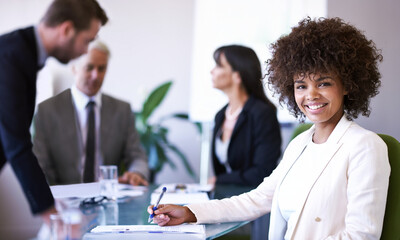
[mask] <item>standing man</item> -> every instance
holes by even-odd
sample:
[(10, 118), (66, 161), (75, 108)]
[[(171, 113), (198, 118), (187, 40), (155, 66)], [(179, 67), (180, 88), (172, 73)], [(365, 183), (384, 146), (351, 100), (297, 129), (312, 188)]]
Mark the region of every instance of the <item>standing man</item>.
[[(96, 181), (98, 165), (111, 165), (124, 166), (126, 172), (119, 178), (120, 182), (135, 185), (148, 185), (146, 178), (150, 177), (146, 155), (141, 146), (139, 135), (135, 127), (135, 118), (129, 103), (117, 99), (100, 92), (107, 69), (110, 53), (108, 47), (100, 41), (94, 41), (89, 46), (88, 53), (73, 61), (72, 68), (75, 78), (75, 84), (70, 88), (40, 104), (34, 119), (35, 131), (33, 149), (50, 185), (71, 184)], [(93, 104), (94, 135), (90, 137), (90, 108), (89, 104)], [(92, 145), (90, 142), (92, 137), (94, 141)], [(92, 146), (93, 154), (89, 151)]]
[(8, 161), (13, 169), (27, 199), (33, 214), (40, 214), (47, 223), (49, 214), (56, 211), (54, 207), (54, 200), (44, 175), (32, 150), (31, 136), (29, 131), (35, 106), (37, 72), (42, 68), (48, 56), (54, 57), (63, 63), (79, 56), (87, 51), (88, 45), (96, 37), (100, 27), (106, 23), (108, 19), (104, 11), (95, 0), (54, 0), (37, 26), (20, 29), (0, 36), (0, 170)]

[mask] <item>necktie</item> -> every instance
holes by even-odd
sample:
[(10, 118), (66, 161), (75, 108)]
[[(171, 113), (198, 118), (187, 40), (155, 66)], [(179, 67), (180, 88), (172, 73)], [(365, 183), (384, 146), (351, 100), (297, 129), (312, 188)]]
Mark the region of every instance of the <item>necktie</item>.
[(83, 182), (87, 183), (88, 182), (92, 182), (94, 181), (94, 177), (95, 155), (95, 114), (94, 112), (95, 102), (91, 101), (89, 101), (87, 105), (88, 111), (88, 128), (86, 146), (86, 156), (84, 168), (83, 178)]

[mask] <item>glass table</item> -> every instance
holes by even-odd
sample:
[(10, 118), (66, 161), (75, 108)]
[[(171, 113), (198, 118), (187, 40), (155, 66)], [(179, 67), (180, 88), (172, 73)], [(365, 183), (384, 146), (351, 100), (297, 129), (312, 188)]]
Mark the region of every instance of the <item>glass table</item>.
[[(156, 189), (157, 185), (151, 185), (141, 196), (119, 200), (116, 202), (109, 202), (99, 205), (89, 206), (81, 209), (84, 216), (82, 224), (86, 226), (85, 233), (83, 239), (87, 240), (110, 239), (150, 239), (149, 234), (141, 233), (126, 233), (122, 234), (112, 233), (92, 233), (88, 231), (98, 225), (149, 225), (147, 221), (149, 216), (147, 212), (147, 208), (150, 202), (151, 193)], [(248, 223), (247, 220), (243, 222), (236, 222), (213, 224), (206, 224), (205, 229), (206, 239), (213, 239), (232, 231)], [(221, 187), (217, 187), (215, 191), (210, 194), (212, 199), (215, 195), (220, 196), (225, 196), (229, 192), (234, 193), (230, 195), (233, 195), (238, 193), (243, 190), (233, 186), (227, 188)], [(165, 234), (162, 236), (156, 236), (155, 239), (205, 239), (195, 235), (191, 236), (185, 234)]]

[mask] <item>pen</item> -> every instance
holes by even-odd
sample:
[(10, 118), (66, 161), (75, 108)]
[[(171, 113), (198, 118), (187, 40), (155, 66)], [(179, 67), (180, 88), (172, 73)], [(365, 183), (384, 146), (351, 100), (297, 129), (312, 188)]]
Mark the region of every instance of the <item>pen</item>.
[[(156, 204), (154, 205), (153, 210), (153, 211), (157, 210), (158, 206), (160, 201), (167, 189), (166, 187), (163, 187), (162, 191), (160, 195)], [(154, 211), (149, 217), (148, 219), (148, 223), (150, 223), (152, 220), (155, 214), (154, 215)]]

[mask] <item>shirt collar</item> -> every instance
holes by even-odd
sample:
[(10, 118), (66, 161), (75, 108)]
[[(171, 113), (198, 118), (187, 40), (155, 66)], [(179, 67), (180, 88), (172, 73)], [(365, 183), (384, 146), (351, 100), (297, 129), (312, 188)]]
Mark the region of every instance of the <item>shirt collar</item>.
[(37, 52), (38, 60), (38, 65), (41, 69), (43, 67), (48, 56), (48, 55), (43, 44), (43, 42), (41, 38), (39, 33), (38, 28), (37, 26), (34, 26), (34, 32), (36, 39)]
[(85, 109), (88, 102), (90, 101), (94, 101), (99, 108), (101, 107), (101, 93), (100, 91), (95, 95), (91, 97), (87, 96), (76, 87), (76, 84), (73, 84), (71, 88), (71, 92), (75, 105), (78, 110), (83, 110)]

